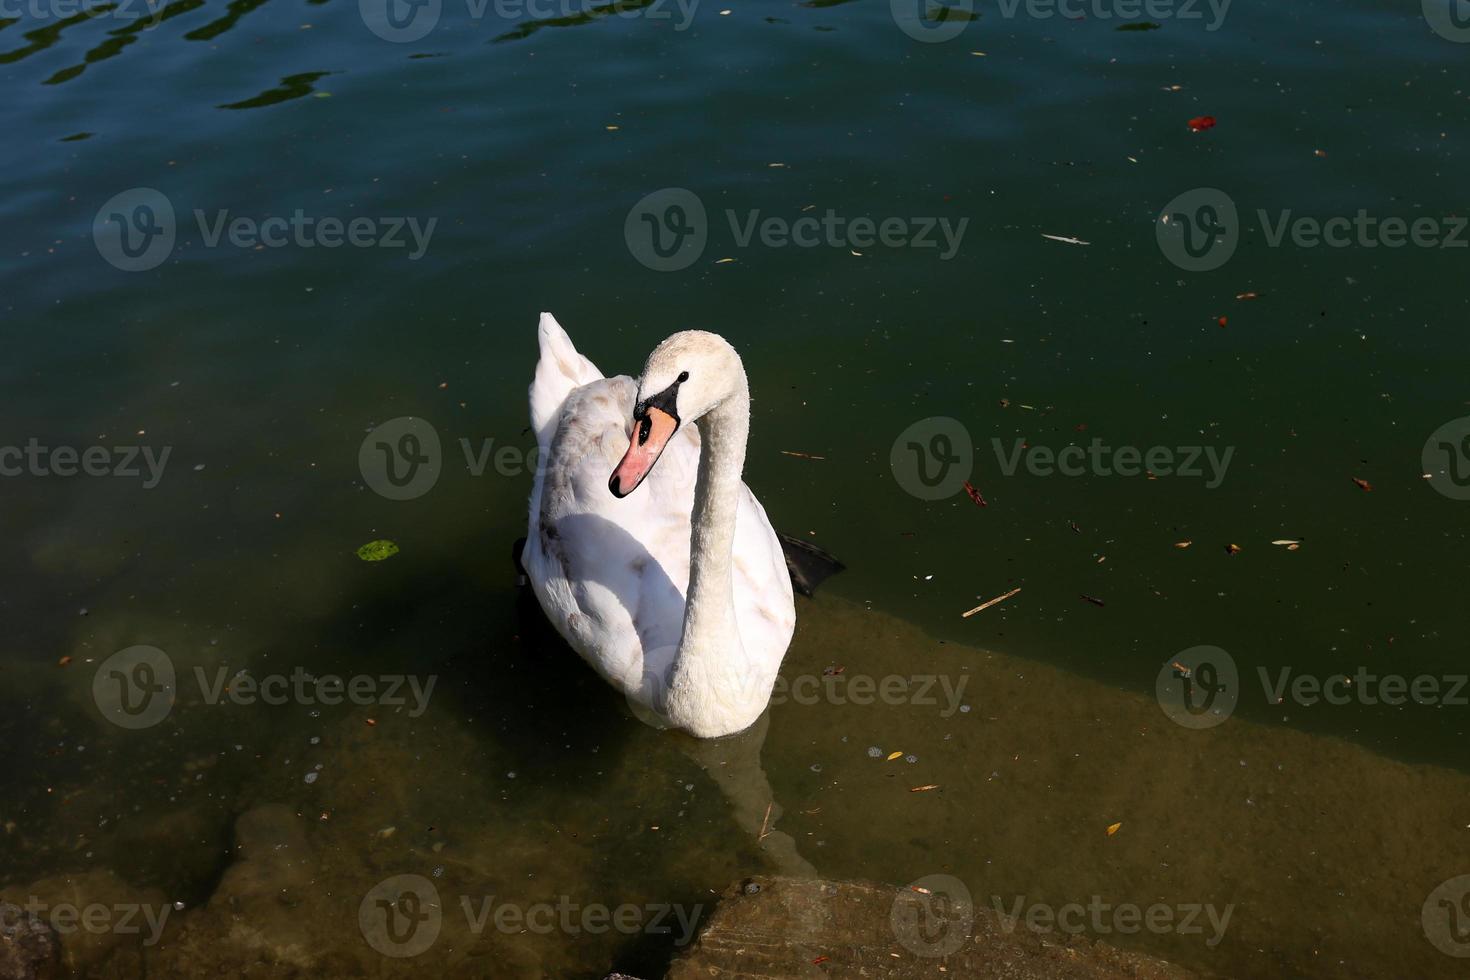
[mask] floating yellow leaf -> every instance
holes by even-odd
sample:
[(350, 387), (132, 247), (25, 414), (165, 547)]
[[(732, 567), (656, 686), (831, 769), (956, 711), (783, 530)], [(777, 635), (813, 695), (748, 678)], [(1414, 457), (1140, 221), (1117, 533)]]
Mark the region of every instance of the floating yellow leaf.
[(1174, 543), (1174, 547), (1178, 549), (1186, 549), (1192, 545), (1192, 540), (1185, 540)]
[(1301, 543), (1299, 539), (1276, 539), (1271, 542), (1272, 545), (1279, 546), (1285, 546), (1298, 545)]
[(902, 751), (894, 751), (887, 756), (885, 761), (892, 761), (895, 759), (899, 758), (903, 755)]
[(1117, 822), (1108, 826), (1106, 830), (1107, 836), (1114, 836), (1122, 826), (1122, 822)]

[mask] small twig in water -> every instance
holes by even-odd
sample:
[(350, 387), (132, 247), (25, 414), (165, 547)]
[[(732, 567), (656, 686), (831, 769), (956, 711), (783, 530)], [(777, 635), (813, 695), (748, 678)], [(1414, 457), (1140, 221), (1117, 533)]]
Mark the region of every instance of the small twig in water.
[(989, 600), (974, 608), (962, 614), (962, 618), (967, 618), (1008, 599), (1020, 592), (1022, 588), (1018, 587), (1002, 595)]

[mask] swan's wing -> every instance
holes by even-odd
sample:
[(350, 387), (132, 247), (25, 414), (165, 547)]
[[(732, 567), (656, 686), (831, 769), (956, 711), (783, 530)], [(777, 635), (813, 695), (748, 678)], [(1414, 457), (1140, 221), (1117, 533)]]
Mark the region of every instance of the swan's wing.
[(576, 388), (603, 379), (601, 372), (585, 357), (577, 351), (570, 338), (551, 313), (542, 312), (538, 328), (539, 357), (534, 379), (529, 391), (531, 421), (542, 453), (546, 452), (554, 435), (566, 399)]
[(612, 497), (607, 480), (629, 445), (636, 386), (631, 378), (619, 377), (584, 385), (569, 394), (533, 490), (532, 513), (524, 562), (545, 611), (562, 636), (611, 683), (628, 693), (642, 688), (646, 672), (661, 678), (672, 660), (680, 637), (689, 572), (689, 535), (699, 441), (697, 430), (691, 426), (677, 432), (643, 486), (624, 500)]

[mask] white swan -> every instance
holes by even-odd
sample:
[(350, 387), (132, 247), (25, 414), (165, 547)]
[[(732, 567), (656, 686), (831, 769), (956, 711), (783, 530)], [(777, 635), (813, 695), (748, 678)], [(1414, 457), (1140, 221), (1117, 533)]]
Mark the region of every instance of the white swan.
[(667, 724), (704, 738), (746, 730), (764, 711), (795, 625), (793, 589), (780, 542), (759, 502), (741, 480), (749, 426), (749, 391), (743, 365), (734, 349), (719, 335), (698, 331), (677, 332), (656, 347), (637, 382), (625, 375), (607, 379), (576, 348), (551, 313), (542, 313), (539, 326), (540, 357), (530, 392), (531, 416), (540, 450), (522, 563), (541, 606), (557, 630), (584, 659), (634, 703), (655, 711)]

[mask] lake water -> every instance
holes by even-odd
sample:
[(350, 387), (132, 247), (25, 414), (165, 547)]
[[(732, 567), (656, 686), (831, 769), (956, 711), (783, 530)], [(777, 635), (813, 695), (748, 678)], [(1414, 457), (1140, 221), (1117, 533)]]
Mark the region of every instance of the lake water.
[[(1460, 976), (1470, 943), (1470, 783), (1464, 569), (1470, 534), (1470, 390), (1465, 380), (1469, 11), (1461, 0), (1201, 4), (984, 0), (925, 10), (878, 0), (598, 5), (580, 0), (173, 0), (157, 7), (16, 0), (0, 5), (0, 76), (6, 87), (0, 232), (6, 631), (0, 650), (0, 896), (164, 909), (156, 943), (116, 928), (66, 942), (76, 973), (599, 977), (614, 966), (651, 979), (683, 947), (686, 929), (596, 929), (572, 912), (547, 931), (474, 919), (474, 909), (669, 907), (695, 921), (743, 874), (789, 872), (904, 884), (939, 874), (984, 906), (1136, 905), (1233, 910), (1221, 932), (1086, 925), (1092, 937), (1228, 976)], [(756, 733), (708, 746), (645, 726), (541, 622), (511, 563), (535, 464), (525, 408), (539, 311), (551, 310), (605, 373), (637, 373), (653, 344), (679, 328), (716, 330), (742, 352), (755, 400), (746, 477), (778, 529), (830, 550), (848, 566), (799, 610), (784, 696)], [(372, 910), (408, 876), (444, 909), (437, 939), (378, 933)], [(375, 446), (405, 416), (439, 444), (418, 484), (387, 483)], [(353, 697), (324, 698), (309, 678), (361, 678)], [(374, 540), (399, 548), (381, 562), (357, 554)], [(886, 697), (853, 685), (903, 677)]]

